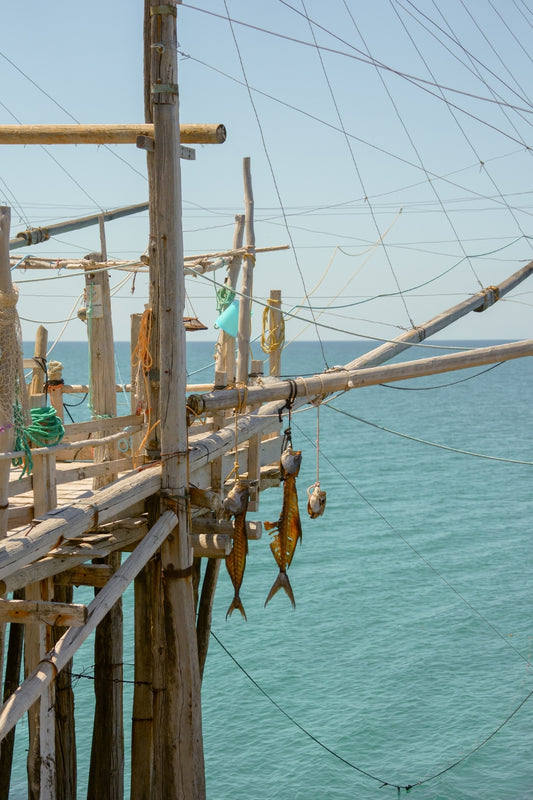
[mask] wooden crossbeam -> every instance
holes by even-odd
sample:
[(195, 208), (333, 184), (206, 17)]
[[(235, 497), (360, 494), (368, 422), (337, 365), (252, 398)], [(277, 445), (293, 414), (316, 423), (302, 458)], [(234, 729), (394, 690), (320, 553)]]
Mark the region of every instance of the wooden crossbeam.
[[(63, 124), (41, 125), (0, 125), (0, 144), (17, 144), (24, 145), (37, 144), (42, 145), (65, 144), (136, 144), (138, 136), (154, 138), (154, 124), (130, 124)], [(222, 144), (226, 138), (226, 127), (221, 124), (180, 124), (180, 140), (182, 144)]]
[(86, 605), (62, 603), (46, 601), (6, 600), (0, 599), (0, 623), (39, 624), (55, 625), (65, 627), (79, 627), (85, 624), (87, 617), (87, 609)]

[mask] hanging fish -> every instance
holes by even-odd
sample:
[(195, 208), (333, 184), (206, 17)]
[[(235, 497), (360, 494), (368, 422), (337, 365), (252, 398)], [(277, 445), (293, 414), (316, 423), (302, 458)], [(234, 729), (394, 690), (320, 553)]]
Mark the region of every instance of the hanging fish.
[(324, 512), (326, 504), (326, 492), (320, 489), (320, 483), (318, 482), (307, 489), (308, 497), (308, 501), (307, 508), (309, 516), (313, 519), (321, 516)]
[(235, 519), (234, 526), (234, 534), (232, 550), (225, 560), (227, 569), (233, 585), (235, 594), (226, 615), (226, 619), (237, 608), (246, 621), (247, 617), (239, 595), (245, 569), (248, 547), (245, 518), (249, 500), (249, 488), (237, 482), (228, 494), (223, 503), (224, 515), (229, 517), (233, 515)]
[(302, 533), (296, 486), (296, 480), (300, 467), (302, 458), (301, 451), (295, 451), (289, 446), (283, 451), (280, 461), (280, 471), (284, 484), (282, 509), (278, 521), (274, 523), (265, 522), (265, 529), (272, 532), (277, 531), (273, 537), (270, 547), (279, 568), (279, 573), (273, 585), (265, 602), (265, 606), (281, 587), (285, 590), (294, 608), (295, 602), (291, 585), (286, 572), (291, 563), (297, 543), (302, 537)]

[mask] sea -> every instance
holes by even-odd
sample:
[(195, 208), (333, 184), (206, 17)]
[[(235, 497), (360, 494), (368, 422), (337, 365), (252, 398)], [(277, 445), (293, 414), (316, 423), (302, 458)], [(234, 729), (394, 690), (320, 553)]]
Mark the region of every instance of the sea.
[[(237, 613), (225, 618), (234, 592), (225, 569), (221, 569), (213, 614), (212, 634), (202, 689), (203, 731), (208, 800), (385, 800), (407, 795), (417, 800), (529, 800), (533, 798), (533, 676), (532, 672), (533, 506), (533, 362), (527, 358), (497, 365), (355, 390), (282, 418), (284, 429), (290, 426), (293, 446), (304, 454), (297, 482), (303, 534), (289, 571), (297, 608), (280, 591), (265, 608), (265, 600), (278, 572), (265, 531), (261, 540), (251, 541), (241, 594), (248, 621)], [(86, 798), (93, 711), (93, 637), (77, 653), (73, 667), (76, 704), (79, 798)], [(283, 351), (282, 375), (306, 375), (346, 363), (376, 345), (369, 341), (294, 342)], [(129, 725), (133, 686), (133, 592), (125, 594), (124, 700), (126, 749), (125, 796), (129, 797)], [(60, 342), (49, 357), (62, 361), (66, 383), (87, 382), (87, 344)], [(212, 381), (214, 343), (192, 341), (188, 346), (189, 382)], [(27, 725), (24, 719), (17, 727), (11, 800), (26, 798)], [(283, 487), (266, 490), (252, 519), (275, 522), (281, 510)], [(494, 342), (439, 341), (435, 350), (415, 348), (399, 357), (405, 361)], [(308, 489), (318, 481), (328, 496), (324, 516), (311, 520), (306, 509)], [(117, 381), (129, 382), (129, 344), (117, 343)], [(90, 418), (86, 397), (69, 396), (74, 421)], [(128, 413), (129, 397), (119, 393), (119, 413)], [(91, 602), (91, 589), (77, 592), (77, 602)], [(253, 358), (265, 357), (255, 344)]]

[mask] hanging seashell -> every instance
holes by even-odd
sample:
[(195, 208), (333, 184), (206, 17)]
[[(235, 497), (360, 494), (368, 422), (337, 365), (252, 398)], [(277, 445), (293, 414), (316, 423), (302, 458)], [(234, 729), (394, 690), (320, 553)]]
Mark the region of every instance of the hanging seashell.
[(326, 504), (326, 492), (320, 489), (320, 483), (317, 483), (313, 486), (308, 488), (307, 492), (308, 494), (308, 503), (307, 508), (309, 516), (313, 519), (321, 516), (324, 512)]

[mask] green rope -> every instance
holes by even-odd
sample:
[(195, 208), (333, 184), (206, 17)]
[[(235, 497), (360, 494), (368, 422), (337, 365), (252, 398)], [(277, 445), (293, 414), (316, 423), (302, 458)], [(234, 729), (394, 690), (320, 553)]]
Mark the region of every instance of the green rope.
[(232, 302), (235, 296), (235, 291), (231, 289), (231, 287), (223, 285), (216, 292), (216, 307), (218, 314), (222, 313)]
[(13, 459), (13, 466), (23, 466), (20, 478), (32, 472), (33, 466), (33, 461), (31, 453), (31, 445), (38, 447), (52, 446), (59, 443), (63, 438), (65, 431), (63, 424), (53, 407), (36, 408), (30, 409), (32, 422), (25, 427), (23, 423), (23, 414), (21, 406), (17, 403), (14, 407), (15, 449), (24, 451), (25, 456)]

